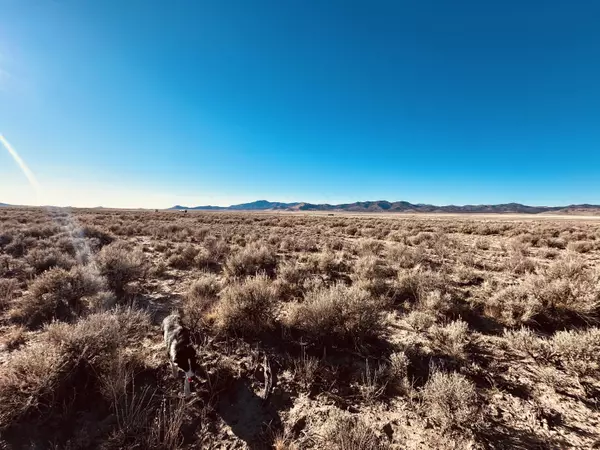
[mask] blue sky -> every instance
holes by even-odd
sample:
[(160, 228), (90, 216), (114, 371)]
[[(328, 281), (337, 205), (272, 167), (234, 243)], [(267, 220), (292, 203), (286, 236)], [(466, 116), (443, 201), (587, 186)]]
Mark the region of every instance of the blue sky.
[(592, 0), (419, 1), (281, 0), (158, 1), (0, 0), (0, 131), (34, 172), (41, 187), (36, 193), (8, 153), (0, 148), (0, 202), (83, 206), (164, 207), (179, 204), (228, 204), (259, 199), (332, 203), (380, 199), (447, 204), (518, 202), (534, 204), (600, 203), (600, 2)]

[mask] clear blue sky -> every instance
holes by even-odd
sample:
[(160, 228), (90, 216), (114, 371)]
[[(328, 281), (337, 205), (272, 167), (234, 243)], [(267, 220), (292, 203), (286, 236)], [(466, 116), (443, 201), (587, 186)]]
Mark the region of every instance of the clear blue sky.
[(600, 2), (595, 0), (412, 1), (256, 0), (174, 1), (0, 0), (0, 131), (35, 173), (42, 189), (36, 194), (6, 150), (0, 147), (0, 202), (93, 206), (169, 207), (173, 204), (228, 204), (259, 199), (332, 203), (380, 199), (447, 204), (518, 202), (533, 204), (600, 203)]

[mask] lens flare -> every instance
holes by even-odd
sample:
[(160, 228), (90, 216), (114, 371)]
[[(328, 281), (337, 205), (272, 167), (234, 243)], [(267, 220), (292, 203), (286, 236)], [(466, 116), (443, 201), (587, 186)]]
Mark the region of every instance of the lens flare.
[(41, 193), (41, 189), (36, 177), (23, 160), (17, 152), (2, 134), (0, 134), (0, 141), (15, 161), (38, 195), (38, 197)]
[[(66, 215), (64, 216), (65, 220), (61, 224), (63, 230), (67, 232), (73, 244), (76, 251), (76, 258), (82, 264), (88, 264), (94, 270), (96, 270), (95, 262), (93, 260), (91, 251), (87, 242), (83, 237), (81, 228), (76, 219), (65, 209)], [(0, 142), (7, 150), (28, 180), (30, 184), (37, 194), (38, 201), (40, 201), (43, 192), (39, 183), (33, 172), (30, 169), (14, 148), (2, 134), (0, 134)], [(56, 215), (56, 209), (47, 207), (46, 209), (52, 217)]]

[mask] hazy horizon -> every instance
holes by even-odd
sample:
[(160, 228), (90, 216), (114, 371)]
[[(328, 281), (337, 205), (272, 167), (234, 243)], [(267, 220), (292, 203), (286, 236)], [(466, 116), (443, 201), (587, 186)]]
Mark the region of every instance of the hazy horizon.
[[(13, 154), (0, 147), (0, 203), (92, 207), (167, 208), (177, 204), (225, 206), (267, 198), (272, 201), (340, 204), (369, 200), (405, 201), (441, 205), (520, 203), (530, 205), (600, 204), (600, 27), (600, 3), (547, 1), (492, 4), (473, 0), (452, 2), (273, 1), (175, 2), (55, 2), (43, 0), (0, 0), (0, 133), (14, 149)], [(23, 171), (27, 165), (36, 182)]]

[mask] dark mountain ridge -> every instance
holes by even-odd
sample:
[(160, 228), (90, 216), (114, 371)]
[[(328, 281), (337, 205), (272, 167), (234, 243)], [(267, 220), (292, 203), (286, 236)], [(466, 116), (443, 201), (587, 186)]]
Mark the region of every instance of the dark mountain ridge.
[(329, 204), (315, 204), (303, 202), (286, 203), (282, 202), (272, 202), (265, 200), (259, 200), (254, 202), (232, 205), (227, 207), (217, 206), (203, 206), (189, 207), (177, 205), (169, 209), (181, 210), (185, 209), (194, 210), (264, 211), (269, 210), (304, 211), (337, 211), (360, 212), (394, 212), (417, 213), (495, 213), (508, 214), (512, 213), (521, 214), (559, 213), (580, 212), (600, 213), (600, 205), (585, 204), (562, 206), (532, 206), (515, 203), (480, 205), (447, 205), (441, 206), (426, 204), (414, 204), (404, 201), (391, 202), (383, 200), (377, 201), (367, 201), (333, 205)]

